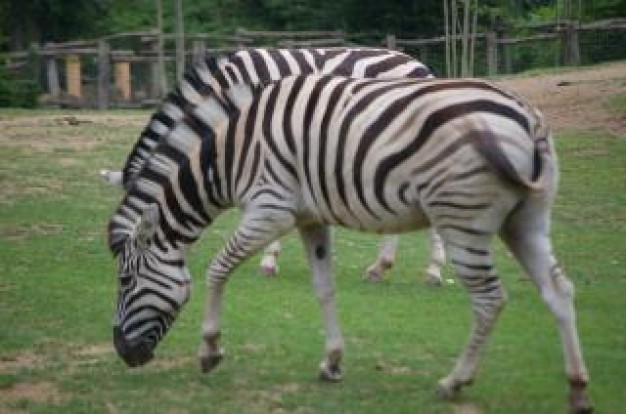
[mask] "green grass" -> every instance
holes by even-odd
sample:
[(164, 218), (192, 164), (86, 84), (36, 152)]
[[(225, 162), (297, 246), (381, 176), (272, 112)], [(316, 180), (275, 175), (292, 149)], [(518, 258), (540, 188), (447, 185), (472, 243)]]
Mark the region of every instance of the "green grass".
[[(228, 285), (223, 321), (223, 342), (228, 352), (222, 366), (210, 375), (200, 375), (195, 361), (204, 301), (204, 268), (237, 222), (237, 212), (227, 214), (205, 233), (190, 255), (195, 288), (190, 302), (149, 366), (133, 370), (126, 368), (112, 350), (110, 321), (115, 299), (115, 265), (105, 246), (105, 227), (121, 195), (99, 182), (96, 172), (100, 167), (120, 165), (149, 113), (77, 113), (96, 121), (75, 126), (55, 122), (66, 113), (13, 111), (0, 113), (0, 120), (15, 123), (4, 129), (0, 149), (0, 412), (67, 413), (99, 412), (216, 413), (318, 412), (329, 413), (444, 413), (467, 412), (510, 413), (556, 413), (566, 411), (566, 386), (560, 345), (552, 319), (529, 283), (519, 281), (521, 272), (498, 243), (498, 265), (511, 299), (495, 331), (477, 381), (453, 403), (439, 401), (434, 394), (436, 380), (448, 372), (466, 338), (470, 321), (468, 299), (457, 283), (438, 290), (420, 284), (425, 259), (426, 235), (403, 235), (398, 263), (390, 279), (377, 285), (360, 282), (364, 268), (375, 256), (378, 237), (337, 230), (335, 248), (339, 311), (347, 344), (344, 382), (332, 385), (317, 382), (316, 375), (324, 340), (318, 306), (314, 298), (300, 243), (294, 235), (286, 239), (277, 280), (259, 276), (256, 258), (239, 268)], [(561, 191), (554, 208), (554, 240), (560, 259), (577, 285), (579, 326), (592, 381), (589, 390), (600, 413), (622, 412), (621, 384), (626, 375), (626, 325), (623, 318), (626, 278), (624, 247), (626, 239), (626, 138), (572, 130), (557, 137), (562, 169)]]

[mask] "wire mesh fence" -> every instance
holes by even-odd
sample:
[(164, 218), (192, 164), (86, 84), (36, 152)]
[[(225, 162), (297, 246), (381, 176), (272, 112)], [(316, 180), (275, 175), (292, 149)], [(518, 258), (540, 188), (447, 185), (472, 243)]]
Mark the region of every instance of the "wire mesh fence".
[[(93, 41), (79, 41), (33, 48), (28, 51), (0, 55), (0, 104), (2, 104), (3, 83), (29, 84), (41, 94), (40, 101), (47, 104), (104, 108), (108, 107), (154, 105), (176, 84), (176, 52), (174, 36), (164, 35), (160, 44), (158, 34), (154, 31), (117, 34)], [(626, 18), (583, 24), (569, 22), (498, 33), (477, 33), (469, 57), (470, 75), (481, 77), (519, 73), (530, 69), (558, 67), (566, 65), (584, 65), (626, 58)], [(459, 76), (459, 61), (452, 58), (460, 55), (460, 40), (441, 37), (429, 39), (398, 39), (394, 35), (378, 33), (345, 33), (338, 31), (278, 32), (249, 31), (241, 29), (231, 35), (189, 34), (185, 37), (185, 65), (191, 65), (208, 55), (216, 55), (250, 47), (325, 47), (348, 46), (383, 47), (401, 50), (425, 63), (437, 77)]]

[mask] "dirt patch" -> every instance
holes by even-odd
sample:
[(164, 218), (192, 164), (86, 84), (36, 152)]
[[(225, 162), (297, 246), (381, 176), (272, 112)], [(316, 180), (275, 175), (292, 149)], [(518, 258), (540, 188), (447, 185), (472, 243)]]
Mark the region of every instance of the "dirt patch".
[(80, 152), (92, 150), (95, 146), (105, 142), (102, 135), (115, 131), (115, 127), (129, 126), (136, 127), (137, 136), (142, 127), (146, 125), (149, 118), (148, 114), (119, 115), (101, 114), (95, 113), (83, 116), (62, 116), (10, 117), (0, 117), (0, 145), (9, 148), (27, 148), (31, 151), (42, 153), (65, 152)]
[[(54, 349), (48, 354), (42, 355), (38, 354), (31, 350), (27, 350), (21, 353), (12, 356), (0, 357), (0, 374), (14, 374), (24, 370), (33, 371), (46, 369), (49, 364), (62, 362), (65, 368), (72, 368), (85, 365), (97, 364), (110, 359), (114, 356), (114, 351), (112, 343), (102, 343), (104, 344), (86, 345), (79, 346), (77, 345), (68, 347), (64, 345)], [(58, 355), (61, 360), (56, 360)]]
[(10, 179), (0, 171), (0, 205), (13, 203), (14, 199), (18, 197), (40, 196), (44, 196), (48, 197), (52, 194), (62, 195), (65, 186), (64, 182), (60, 179), (39, 175), (35, 175), (28, 177), (21, 177), (20, 181)]
[(0, 357), (0, 374), (8, 374), (17, 372), (21, 370), (30, 370), (39, 368), (43, 366), (43, 359), (38, 355), (31, 351), (25, 351), (12, 357)]
[[(7, 410), (6, 406), (10, 406), (20, 402), (27, 401), (42, 404), (42, 403), (56, 405), (62, 403), (65, 398), (64, 394), (53, 384), (48, 382), (26, 383), (23, 382), (14, 384), (7, 388), (0, 388), (0, 399), (5, 407), (0, 404), (0, 410)], [(6, 413), (11, 411), (2, 411)]]
[(72, 350), (72, 353), (80, 358), (90, 358), (108, 356), (113, 354), (114, 349), (112, 343), (102, 343), (104, 344), (99, 344), (83, 346), (76, 349)]
[(456, 414), (481, 414), (484, 412), (481, 408), (474, 404), (470, 403), (462, 403), (458, 404), (454, 404), (453, 407), (453, 413)]
[(145, 368), (147, 370), (161, 371), (165, 371), (178, 368), (185, 367), (196, 364), (196, 358), (191, 356), (184, 357), (176, 357), (160, 358), (156, 358), (148, 364)]
[(63, 230), (63, 226), (59, 224), (55, 224), (41, 223), (29, 225), (5, 224), (0, 224), (0, 238), (3, 238), (9, 241), (23, 241), (33, 236), (46, 235), (55, 235), (60, 234)]
[[(296, 383), (287, 383), (283, 384), (279, 384), (263, 390), (246, 389), (245, 387), (241, 387), (238, 393), (238, 399), (248, 402), (247, 411), (252, 414), (261, 413), (282, 413), (289, 412), (281, 407), (284, 403), (283, 399), (290, 394), (297, 394), (303, 392), (301, 384)], [(304, 406), (297, 408), (296, 412), (301, 413), (305, 413), (314, 412), (309, 407)]]
[(558, 73), (502, 79), (500, 82), (527, 97), (540, 108), (556, 131), (573, 129), (605, 131), (613, 135), (626, 136), (626, 117), (620, 116), (613, 113), (606, 108), (608, 102), (616, 96), (621, 95), (626, 95), (626, 63), (621, 62), (613, 64), (603, 65)]

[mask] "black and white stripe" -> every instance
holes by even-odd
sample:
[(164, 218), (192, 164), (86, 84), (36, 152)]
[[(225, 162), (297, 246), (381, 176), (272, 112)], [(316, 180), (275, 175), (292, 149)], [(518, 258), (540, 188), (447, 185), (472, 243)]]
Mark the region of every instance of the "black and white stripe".
[[(366, 48), (287, 49), (260, 49), (242, 50), (220, 59), (210, 58), (188, 71), (176, 90), (169, 94), (162, 106), (152, 117), (132, 149), (121, 172), (102, 170), (101, 174), (107, 181), (127, 187), (152, 153), (158, 143), (182, 117), (184, 113), (211, 94), (223, 97), (223, 90), (236, 83), (262, 84), (281, 79), (289, 75), (308, 74), (330, 74), (356, 78), (433, 78), (431, 71), (420, 62), (405, 54), (393, 50)], [(397, 237), (390, 236), (385, 238), (377, 261), (369, 267), (366, 280), (380, 280), (386, 270), (392, 266), (397, 244)], [(431, 231), (431, 253), (426, 280), (436, 284), (441, 283), (441, 270), (444, 260), (443, 246), (436, 232)], [(261, 271), (268, 275), (275, 275), (277, 271), (276, 257), (281, 247), (277, 240), (267, 248), (261, 262)]]
[(156, 145), (180, 119), (184, 112), (213, 93), (221, 97), (224, 89), (236, 83), (263, 84), (292, 75), (307, 74), (330, 74), (358, 78), (430, 78), (434, 76), (425, 65), (409, 56), (399, 52), (385, 49), (361, 48), (293, 49), (268, 49), (260, 48), (242, 50), (219, 59), (209, 58), (186, 73), (175, 91), (169, 94), (159, 111), (154, 114), (130, 153), (122, 171), (122, 184), (126, 187), (152, 153)]
[[(138, 236), (145, 253), (155, 259), (156, 270), (171, 280), (185, 280), (185, 251), (222, 209), (237, 206), (244, 212), (241, 223), (208, 270), (210, 289), (199, 357), (204, 371), (213, 368), (221, 358), (219, 316), (226, 279), (237, 265), (271, 241), (298, 227), (306, 248), (327, 331), (326, 356), (320, 367), (324, 379), (339, 380), (343, 341), (336, 315), (330, 264), (328, 226), (339, 225), (368, 232), (399, 233), (434, 225), (441, 233), (459, 278), (470, 294), (475, 321), (470, 338), (453, 371), (439, 382), (441, 395), (449, 397), (474, 378), (481, 352), (506, 298), (495, 269), (491, 244), (494, 235), (500, 235), (536, 284), (557, 320), (566, 356), (567, 371), (579, 406), (587, 404), (584, 392), (587, 376), (579, 347), (572, 300), (574, 290), (554, 258), (549, 237), (549, 210), (556, 191), (557, 163), (550, 132), (538, 112), (517, 95), (488, 82), (473, 80), (356, 80), (343, 77), (310, 75), (290, 77), (258, 89), (248, 85), (235, 86), (221, 99), (213, 96), (186, 111), (166, 139), (160, 142), (130, 188), (109, 225), (110, 246), (115, 253), (122, 246), (134, 246)], [(117, 348), (130, 364), (145, 362), (146, 346), (122, 319), (120, 334), (129, 340)], [(181, 295), (169, 297), (180, 306), (167, 309), (153, 300), (145, 318), (170, 321), (182, 305)], [(159, 288), (140, 271), (133, 276), (167, 296), (174, 292), (167, 287)], [(145, 227), (144, 223), (151, 223), (150, 237), (135, 228)], [(155, 211), (156, 220), (145, 219), (146, 212)], [(181, 264), (178, 272), (168, 265), (174, 261)]]

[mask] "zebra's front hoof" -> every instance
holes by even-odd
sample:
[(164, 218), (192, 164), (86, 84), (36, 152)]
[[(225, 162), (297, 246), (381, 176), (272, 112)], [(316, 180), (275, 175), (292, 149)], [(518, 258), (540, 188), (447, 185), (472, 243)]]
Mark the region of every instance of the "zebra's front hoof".
[(440, 380), (438, 384), (437, 390), (437, 394), (439, 398), (446, 400), (450, 400), (455, 398), (460, 392), (463, 386), (471, 384), (472, 381), (470, 380), (463, 382), (450, 377), (447, 377)]
[(207, 373), (211, 371), (223, 360), (225, 353), (223, 349), (220, 349), (217, 354), (204, 355), (200, 355), (199, 358), (200, 368), (202, 373)]
[(594, 410), (593, 405), (591, 401), (585, 392), (584, 388), (573, 388), (570, 392), (569, 398), (570, 408), (570, 413), (575, 414), (591, 414)]
[(372, 268), (368, 269), (367, 269), (366, 273), (362, 280), (366, 282), (378, 282), (382, 281), (384, 277), (384, 273), (376, 269), (370, 269)]
[(339, 364), (329, 364), (325, 361), (320, 364), (319, 380), (326, 382), (338, 382), (342, 380), (342, 373), (341, 368)]

